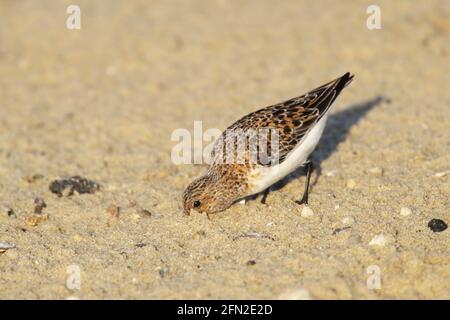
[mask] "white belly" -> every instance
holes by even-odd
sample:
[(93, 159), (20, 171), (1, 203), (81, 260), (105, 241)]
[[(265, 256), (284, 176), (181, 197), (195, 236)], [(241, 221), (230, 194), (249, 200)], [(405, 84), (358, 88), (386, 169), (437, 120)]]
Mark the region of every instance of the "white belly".
[(288, 155), (282, 163), (271, 167), (260, 167), (252, 171), (249, 175), (249, 184), (251, 187), (251, 192), (249, 195), (255, 194), (263, 191), (270, 186), (294, 171), (306, 161), (317, 145), (324, 130), (328, 114), (326, 114)]

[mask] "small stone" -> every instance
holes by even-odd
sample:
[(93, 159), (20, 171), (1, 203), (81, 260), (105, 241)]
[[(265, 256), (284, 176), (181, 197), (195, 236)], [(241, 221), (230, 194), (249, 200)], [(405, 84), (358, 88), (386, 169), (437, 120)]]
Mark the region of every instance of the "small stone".
[(193, 235), (193, 239), (196, 240), (200, 240), (202, 238), (206, 237), (206, 232), (204, 230), (200, 230), (198, 231)]
[(139, 212), (143, 215), (142, 216), (146, 217), (150, 217), (152, 216), (152, 212), (149, 210), (145, 209), (141, 209)]
[(400, 211), (400, 215), (403, 216), (408, 216), (412, 214), (412, 210), (410, 208), (406, 207), (401, 207)]
[(334, 229), (332, 233), (332, 235), (335, 235), (343, 231), (347, 230), (351, 228), (350, 226), (344, 226), (346, 227), (338, 228)]
[(355, 180), (351, 179), (350, 178), (347, 182), (347, 188), (352, 189), (354, 189), (356, 187), (356, 183)]
[(297, 289), (291, 290), (281, 294), (279, 297), (280, 300), (310, 300), (312, 299), (310, 294), (308, 290), (303, 288), (299, 288)]
[(10, 249), (12, 249), (16, 248), (16, 245), (11, 243), (1, 242), (0, 243), (0, 253), (2, 253)]
[(40, 215), (34, 215), (34, 214), (26, 217), (25, 222), (28, 226), (36, 226), (40, 223), (44, 221), (48, 220), (48, 214)]
[(312, 209), (307, 206), (306, 206), (304, 207), (303, 208), (301, 214), (302, 217), (310, 217), (314, 216), (314, 213)]
[(384, 172), (385, 171), (381, 168), (377, 167), (374, 167), (370, 169), (369, 168), (368, 172), (376, 176), (382, 176)]
[(428, 224), (428, 227), (434, 232), (441, 232), (447, 229), (448, 227), (448, 226), (443, 220), (439, 219), (431, 219)]
[(161, 278), (164, 278), (165, 276), (170, 270), (168, 266), (162, 266), (164, 267), (159, 267), (158, 270), (158, 272)]
[(256, 264), (256, 261), (254, 260), (250, 260), (246, 262), (247, 267), (248, 266), (252, 266)]
[(11, 208), (6, 206), (0, 206), (0, 211), (5, 214), (9, 217), (16, 217), (15, 211)]
[(40, 198), (36, 198), (34, 201), (35, 206), (34, 211), (35, 214), (41, 214), (43, 209), (47, 207), (47, 206), (44, 200)]
[(449, 174), (450, 174), (450, 170), (445, 170), (447, 171), (438, 172), (434, 174), (434, 177), (440, 178), (444, 177)]
[(388, 237), (382, 234), (381, 234), (374, 236), (370, 242), (369, 241), (369, 245), (374, 246), (385, 246), (389, 241)]
[(355, 221), (356, 220), (352, 217), (348, 216), (343, 218), (341, 219), (343, 220), (341, 220), (344, 225), (352, 225)]
[(110, 205), (106, 210), (106, 211), (111, 217), (115, 218), (119, 218), (120, 212), (120, 207), (114, 205)]

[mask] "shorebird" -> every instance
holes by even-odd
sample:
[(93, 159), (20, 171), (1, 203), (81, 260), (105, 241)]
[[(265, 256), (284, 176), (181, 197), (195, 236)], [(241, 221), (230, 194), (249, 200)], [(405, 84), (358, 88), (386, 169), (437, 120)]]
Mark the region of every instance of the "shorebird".
[[(342, 76), (302, 95), (277, 104), (266, 107), (245, 116), (227, 128), (221, 136), (215, 143), (212, 155), (213, 159), (204, 175), (189, 184), (182, 195), (184, 213), (189, 215), (191, 210), (209, 214), (225, 210), (238, 201), (244, 200), (250, 196), (264, 192), (262, 202), (265, 203), (270, 186), (291, 173), (300, 166), (305, 166), (307, 170), (304, 193), (298, 204), (308, 204), (308, 196), (310, 179), (313, 169), (313, 165), (309, 157), (317, 145), (323, 132), (330, 109), (332, 104), (340, 93), (353, 80), (353, 76), (348, 72)], [(223, 146), (228, 134), (238, 131), (242, 133), (248, 130), (261, 130), (264, 129), (277, 130), (277, 154), (272, 154), (263, 161), (259, 158), (253, 162), (252, 152), (261, 152), (260, 146), (251, 148), (251, 142), (244, 150), (242, 156), (243, 161), (233, 163), (223, 162)], [(265, 138), (268, 144), (267, 150), (274, 149), (270, 142), (276, 140), (266, 135)], [(275, 159), (278, 161), (266, 161)]]

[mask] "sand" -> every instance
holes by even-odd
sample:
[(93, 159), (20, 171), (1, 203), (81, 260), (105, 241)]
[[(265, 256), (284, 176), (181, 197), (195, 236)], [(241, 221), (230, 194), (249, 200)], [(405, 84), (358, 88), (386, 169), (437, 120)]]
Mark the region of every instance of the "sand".
[[(75, 1), (0, 1), (0, 242), (16, 245), (0, 254), (0, 299), (53, 299), (231, 298), (244, 299), (310, 298), (315, 299), (450, 299), (450, 230), (434, 232), (426, 225), (433, 217), (450, 223), (450, 174), (434, 175), (450, 170), (449, 16), (449, 1), (377, 1), (382, 13), (381, 30), (367, 30), (367, 1), (279, 1), (76, 1), (81, 8), (81, 30), (66, 29), (66, 7)], [(223, 128), (255, 109), (296, 96), (349, 71), (357, 76), (335, 103), (322, 140), (312, 157), (317, 167), (308, 210), (294, 202), (303, 193), (304, 175), (301, 169), (273, 188), (264, 206), (257, 201), (235, 206), (208, 219), (202, 214), (183, 217), (180, 196), (187, 184), (206, 170), (204, 165), (174, 165), (171, 160), (171, 133), (178, 128), (193, 129), (194, 120), (203, 120), (203, 128)], [(94, 180), (102, 186), (100, 192), (59, 197), (48, 190), (52, 180), (76, 175)], [(35, 197), (46, 201), (41, 214), (47, 217), (32, 227), (26, 218), (33, 214)]]

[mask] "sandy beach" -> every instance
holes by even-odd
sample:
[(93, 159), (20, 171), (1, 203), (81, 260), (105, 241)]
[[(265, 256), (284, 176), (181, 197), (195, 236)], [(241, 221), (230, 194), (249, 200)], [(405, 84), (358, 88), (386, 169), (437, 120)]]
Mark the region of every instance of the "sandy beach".
[[(75, 1), (40, 1), (2, 0), (0, 10), (0, 243), (11, 245), (0, 251), (0, 299), (443, 299), (450, 299), (450, 229), (429, 227), (432, 218), (450, 225), (450, 117), (449, 64), (450, 6), (448, 1), (376, 1), (381, 10), (381, 29), (367, 29), (367, 1), (155, 1), (76, 1), (81, 10), (81, 30), (66, 28), (67, 7)], [(216, 128), (222, 130), (243, 116), (262, 107), (295, 97), (349, 71), (356, 77), (334, 104), (323, 137), (312, 157), (316, 165), (308, 209), (293, 202), (302, 196), (305, 176), (300, 169), (273, 187), (265, 206), (257, 200), (235, 206), (208, 219), (205, 214), (183, 215), (181, 195), (186, 185), (205, 171), (205, 165), (175, 165), (171, 159), (171, 133), (180, 127), (193, 131), (194, 121), (202, 120), (203, 129)], [(60, 196), (49, 189), (52, 182), (77, 175), (99, 184), (99, 190), (69, 195), (66, 189)]]

